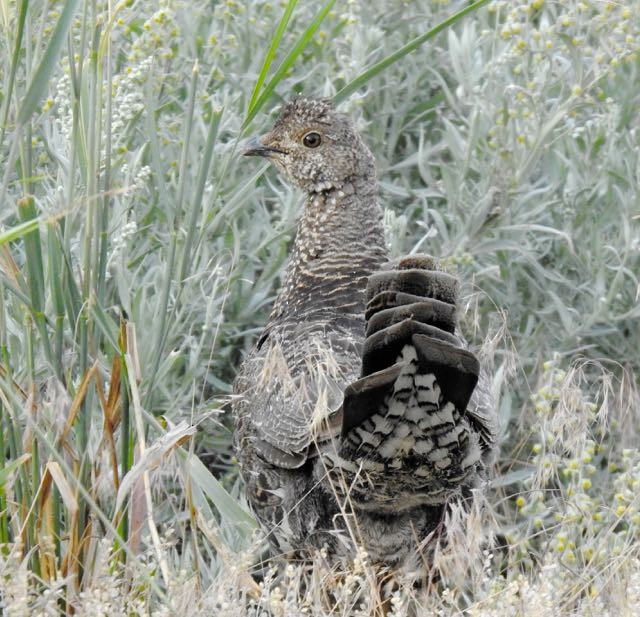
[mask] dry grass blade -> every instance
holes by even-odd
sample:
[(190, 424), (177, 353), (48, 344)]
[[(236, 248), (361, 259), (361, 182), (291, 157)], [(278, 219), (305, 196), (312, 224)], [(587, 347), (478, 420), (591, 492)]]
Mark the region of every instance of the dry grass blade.
[[(104, 433), (104, 437), (107, 441), (109, 447), (114, 481), (114, 486), (117, 492), (119, 485), (119, 479), (117, 459), (116, 440), (115, 433), (121, 420), (121, 365), (122, 363), (120, 355), (114, 354), (113, 362), (110, 375), (110, 384), (107, 400), (101, 394), (101, 400), (104, 417), (104, 422), (103, 427)], [(99, 376), (97, 376), (100, 391), (102, 394), (102, 389)]]
[(92, 380), (96, 374), (97, 370), (97, 363), (92, 366), (89, 369), (84, 375), (69, 409), (67, 417), (62, 431), (57, 442), (68, 448), (67, 438), (75, 423), (79, 413), (85, 400)]
[(189, 426), (186, 422), (182, 422), (174, 427), (173, 427), (150, 445), (142, 450), (136, 463), (122, 479), (117, 494), (115, 506), (115, 510), (119, 511), (122, 507), (124, 500), (135, 484), (141, 476), (158, 467), (162, 462), (165, 457), (183, 444), (195, 434), (195, 427)]
[(54, 461), (49, 461), (46, 466), (46, 469), (59, 491), (65, 506), (70, 514), (73, 516), (79, 510), (78, 502), (75, 493), (67, 481), (58, 463)]

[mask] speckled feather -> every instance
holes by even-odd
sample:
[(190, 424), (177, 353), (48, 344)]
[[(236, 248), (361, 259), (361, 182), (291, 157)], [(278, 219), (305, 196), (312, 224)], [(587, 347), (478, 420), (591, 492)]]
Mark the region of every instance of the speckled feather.
[(455, 328), (456, 278), (439, 271), (436, 259), (419, 255), (388, 263), (373, 158), (350, 119), (336, 112), (327, 100), (296, 99), (285, 107), (273, 128), (247, 154), (265, 156), (307, 195), (282, 287), (262, 336), (243, 364), (234, 385), (235, 442), (250, 505), (267, 531), (275, 551), (301, 554), (326, 546), (331, 554), (347, 556), (353, 553), (352, 537), (363, 544), (373, 560), (393, 566), (408, 563), (416, 554), (418, 545), (439, 526), (447, 502), (464, 497), (485, 478), (496, 435), (495, 412), (489, 396), (488, 380)]

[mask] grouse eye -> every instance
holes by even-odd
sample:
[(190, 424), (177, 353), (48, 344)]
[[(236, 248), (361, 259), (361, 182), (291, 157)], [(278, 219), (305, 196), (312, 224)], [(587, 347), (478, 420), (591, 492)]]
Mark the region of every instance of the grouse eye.
[(316, 132), (308, 132), (303, 138), (303, 143), (306, 147), (311, 148), (315, 148), (319, 146), (321, 142), (321, 136)]

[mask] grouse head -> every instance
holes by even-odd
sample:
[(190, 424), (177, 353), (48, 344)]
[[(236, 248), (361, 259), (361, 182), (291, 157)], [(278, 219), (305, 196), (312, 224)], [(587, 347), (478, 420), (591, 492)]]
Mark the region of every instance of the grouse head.
[(258, 139), (253, 140), (243, 154), (266, 157), (287, 176), (291, 183), (310, 193), (339, 189), (347, 183), (360, 178), (374, 179), (375, 169), (373, 156), (360, 138), (352, 121), (347, 116), (336, 112), (329, 99), (312, 99), (296, 97), (284, 107), (272, 130)]

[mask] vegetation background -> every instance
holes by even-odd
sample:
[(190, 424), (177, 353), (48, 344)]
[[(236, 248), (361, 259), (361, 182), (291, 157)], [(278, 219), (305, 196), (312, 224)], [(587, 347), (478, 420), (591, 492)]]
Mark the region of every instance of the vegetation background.
[[(5, 615), (370, 615), (378, 599), (366, 555), (359, 553), (348, 570), (339, 576), (320, 561), (312, 568), (294, 563), (281, 572), (259, 562), (262, 542), (242, 498), (231, 446), (228, 400), (235, 369), (264, 323), (284, 266), (301, 198), (264, 166), (237, 157), (239, 140), (269, 127), (279, 103), (298, 93), (336, 97), (357, 121), (377, 159), (390, 246), (396, 254), (423, 250), (441, 257), (466, 285), (460, 325), (492, 366), (502, 428), (501, 449), (484, 513), (459, 527), (456, 547), (436, 560), (442, 578), (426, 590), (400, 584), (392, 596), (391, 615), (640, 615), (640, 395), (640, 196), (640, 3), (597, 0), (423, 1), (386, 0), (310, 2), (170, 0), (0, 0), (0, 449), (0, 605)], [(424, 34), (465, 8), (469, 13), (435, 36)]]

